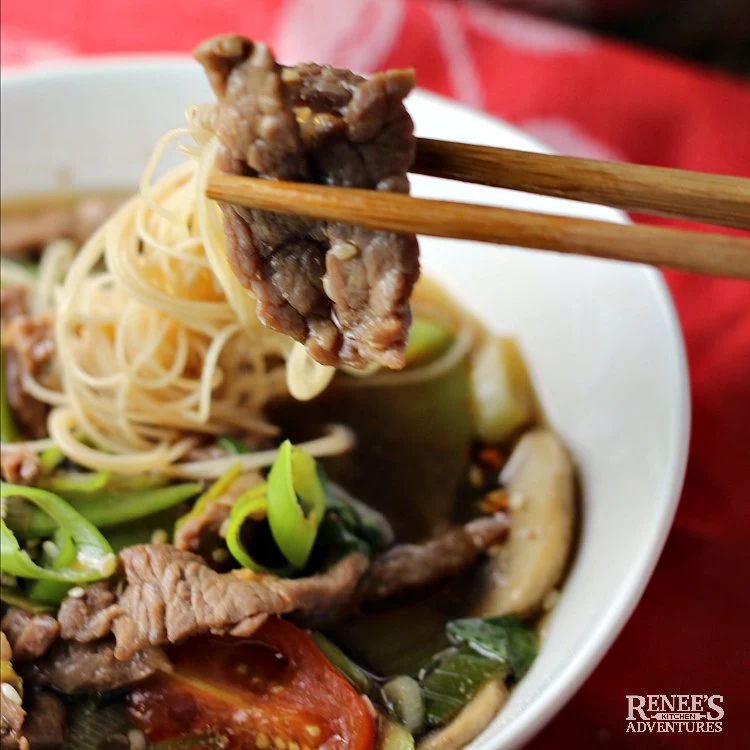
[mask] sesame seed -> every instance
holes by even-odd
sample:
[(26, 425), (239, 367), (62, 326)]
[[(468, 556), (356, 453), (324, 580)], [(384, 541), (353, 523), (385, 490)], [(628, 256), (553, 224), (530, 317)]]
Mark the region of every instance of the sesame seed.
[(247, 665), (243, 664), (239, 664), (236, 668), (236, 672), (239, 674), (243, 675), (247, 673), (248, 669)]
[(2, 694), (5, 698), (18, 705), (22, 705), (22, 701), (21, 697), (18, 692), (13, 686), (8, 683), (2, 683), (1, 690), (2, 690)]
[(524, 494), (518, 491), (515, 491), (510, 494), (509, 499), (509, 507), (512, 511), (516, 511), (520, 510), (525, 506), (526, 498)]
[(254, 676), (251, 680), (251, 684), (253, 685), (257, 685), (259, 686), (263, 684), (263, 679), (258, 676)]
[(129, 745), (131, 750), (145, 750), (147, 746), (145, 734), (141, 731), (137, 729), (132, 729), (128, 731), (128, 737)]
[(353, 243), (344, 241), (335, 243), (331, 248), (330, 251), (338, 260), (345, 261), (350, 259), (358, 254), (358, 248)]
[(305, 730), (310, 737), (315, 738), (319, 737), (321, 733), (320, 727), (313, 725), (306, 725)]
[(260, 750), (265, 750), (270, 747), (270, 740), (268, 736), (264, 733), (259, 733), (255, 739), (256, 747)]
[(68, 596), (72, 598), (80, 598), (84, 597), (85, 593), (84, 587), (79, 586), (71, 588), (68, 592)]
[(220, 548), (212, 550), (211, 557), (215, 562), (220, 563), (227, 561), (229, 558), (229, 554), (228, 550)]
[(281, 737), (276, 737), (274, 740), (274, 745), (277, 750), (286, 750), (287, 746), (285, 740)]
[(300, 750), (300, 745), (296, 742), (293, 741), (288, 743), (288, 750)]
[(151, 538), (151, 544), (164, 544), (168, 542), (168, 535), (165, 529), (160, 528), (153, 531)]
[(44, 554), (51, 559), (54, 560), (56, 559), (60, 552), (59, 548), (52, 540), (47, 540), (42, 543), (42, 550)]
[(278, 684), (276, 684), (272, 686), (271, 685), (270, 692), (277, 695), (283, 692), (284, 691), (284, 687)]

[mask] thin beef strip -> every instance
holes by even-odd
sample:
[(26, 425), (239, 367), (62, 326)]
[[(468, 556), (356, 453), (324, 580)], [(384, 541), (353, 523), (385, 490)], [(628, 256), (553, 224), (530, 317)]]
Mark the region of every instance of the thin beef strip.
[[(402, 101), (415, 85), (413, 71), (388, 71), (367, 79), (345, 70), (311, 64), (281, 67), (266, 46), (239, 36), (222, 36), (207, 41), (196, 50), (195, 57), (203, 65), (219, 101), (206, 119), (222, 144), (217, 166), (232, 174), (408, 193), (407, 173), (415, 156), (413, 125)], [(313, 357), (321, 363), (365, 368), (371, 361), (392, 368), (401, 368), (411, 315), (408, 301), (419, 273), (418, 246), (415, 236), (374, 231), (222, 204), (230, 260), (236, 276), (257, 298), (259, 318), (267, 325), (305, 344)]]
[(7, 638), (12, 648), (14, 661), (26, 661), (36, 659), (46, 652), (58, 637), (60, 630), (59, 624), (55, 618), (49, 615), (41, 614), (34, 615), (18, 607), (11, 607), (7, 612), (0, 623), (0, 629)]
[(60, 699), (56, 696), (47, 692), (35, 692), (30, 695), (28, 701), (28, 711), (23, 727), (23, 736), (17, 746), (21, 750), (55, 750), (61, 747), (65, 738), (65, 709)]
[(149, 646), (176, 642), (201, 633), (226, 634), (248, 638), (271, 615), (291, 614), (307, 623), (329, 623), (342, 617), (364, 602), (391, 596), (401, 590), (420, 586), (457, 573), (473, 564), (483, 552), (501, 541), (507, 533), (507, 516), (499, 514), (469, 524), (421, 545), (396, 546), (372, 563), (359, 553), (349, 555), (321, 574), (299, 579), (281, 579), (242, 571), (220, 574), (208, 568), (200, 557), (168, 545), (141, 545), (127, 548), (119, 554), (128, 584), (119, 596), (101, 584), (91, 587), (83, 598), (66, 598), (58, 612), (63, 638), (86, 642), (93, 641), (113, 633), (117, 642), (115, 658), (126, 659)]
[(455, 528), (421, 544), (406, 544), (394, 546), (376, 559), (365, 576), (359, 588), (359, 595), (363, 601), (383, 600), (410, 589), (421, 588), (446, 578), (457, 575), (472, 565), (485, 551), (505, 540), (509, 527), (509, 519), (504, 513), (473, 520), (464, 526)]
[(227, 634), (247, 637), (260, 627), (269, 615), (282, 615), (297, 609), (315, 611), (351, 597), (368, 563), (362, 555), (350, 555), (324, 574), (295, 580), (263, 576), (244, 576), (242, 572), (220, 574), (207, 567), (202, 558), (169, 545), (133, 545), (119, 554), (128, 584), (114, 603), (102, 610), (91, 610), (88, 598), (67, 598), (62, 604), (58, 615), (63, 638), (90, 641), (98, 639), (111, 630), (117, 641), (114, 657), (125, 660), (149, 646), (176, 642), (200, 633)]
[(53, 358), (55, 350), (52, 322), (48, 319), (28, 316), (16, 316), (3, 329), (3, 347), (5, 358), (5, 381), (7, 402), (19, 427), (25, 435), (35, 438), (41, 438), (47, 435), (46, 422), (48, 409), (47, 405), (39, 401), (26, 391), (23, 385), (24, 373), (38, 379)]
[(23, 677), (27, 684), (52, 688), (59, 692), (70, 695), (82, 691), (107, 692), (131, 685), (144, 679), (159, 671), (170, 672), (173, 666), (159, 647), (150, 647), (133, 655), (130, 659), (120, 660), (115, 657), (115, 644), (111, 639), (92, 643), (80, 643), (69, 641), (60, 641), (43, 657), (23, 667)]

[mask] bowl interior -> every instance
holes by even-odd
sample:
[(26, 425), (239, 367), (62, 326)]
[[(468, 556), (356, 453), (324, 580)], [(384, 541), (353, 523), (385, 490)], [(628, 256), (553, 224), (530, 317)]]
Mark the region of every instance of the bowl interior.
[[(671, 302), (658, 273), (643, 267), (485, 245), (423, 238), (423, 266), (496, 331), (518, 336), (550, 423), (561, 433), (578, 462), (583, 493), (583, 516), (579, 549), (539, 657), (493, 725), (471, 747), (477, 749), (516, 748), (542, 726), (584, 680), (619, 632), (641, 594), (656, 561), (672, 519), (683, 477), (689, 428), (688, 385), (682, 340)], [(168, 129), (182, 125), (185, 105), (210, 98), (210, 91), (198, 67), (187, 61), (117, 60), (9, 76), (3, 80), (1, 189), (3, 198), (69, 188), (82, 189), (135, 186), (154, 142)], [(538, 144), (506, 125), (419, 90), (408, 101), (419, 135), (530, 150), (542, 150)], [(427, 178), (416, 177), (415, 194), (621, 221), (623, 215), (605, 208)]]

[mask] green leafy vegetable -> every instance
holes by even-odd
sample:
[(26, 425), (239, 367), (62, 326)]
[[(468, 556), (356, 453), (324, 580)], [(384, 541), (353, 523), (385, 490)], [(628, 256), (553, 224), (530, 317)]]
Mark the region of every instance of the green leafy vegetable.
[[(71, 502), (82, 517), (98, 528), (109, 528), (157, 513), (187, 500), (200, 492), (201, 485), (197, 483), (186, 483), (143, 491), (123, 492), (105, 490), (86, 494)], [(29, 514), (26, 520), (18, 520), (17, 530), (31, 537), (50, 536), (56, 526), (54, 520), (44, 513), (34, 509)]]
[(488, 680), (504, 676), (505, 668), (501, 663), (484, 657), (474, 652), (469, 647), (458, 650), (450, 649), (437, 657), (433, 665), (422, 674), (421, 683), (425, 700), (426, 722), (429, 727), (443, 726), (456, 716), (463, 707)]
[(278, 455), (269, 473), (268, 480), (268, 518), (273, 536), (280, 550), (293, 566), (300, 570), (304, 568), (310, 556), (327, 503), (326, 492), (317, 464), (313, 457), (287, 440), (280, 446)]
[(250, 452), (246, 445), (230, 437), (219, 437), (216, 443), (231, 455), (242, 455), (247, 454)]
[(115, 571), (116, 559), (108, 542), (94, 525), (62, 499), (52, 493), (40, 489), (2, 483), (0, 487), (0, 496), (5, 498), (14, 497), (24, 498), (37, 506), (41, 515), (50, 519), (51, 524), (50, 535), (58, 528), (69, 534), (76, 546), (76, 557), (75, 562), (59, 569), (46, 568), (36, 564), (20, 546), (14, 534), (6, 524), (4, 520), (0, 521), (0, 540), (2, 544), (2, 555), (0, 565), (2, 572), (24, 578), (73, 583), (83, 583), (107, 577)]
[(0, 345), (0, 440), (4, 443), (10, 443), (15, 442), (21, 437), (7, 401), (5, 382), (6, 377), (5, 356), (4, 348)]
[[(326, 481), (327, 495), (327, 504), (326, 513), (319, 529), (317, 543), (329, 558), (339, 559), (353, 552), (358, 552), (370, 557), (378, 550), (392, 542), (393, 533), (386, 519), (379, 513), (360, 503), (356, 503), (340, 486)], [(325, 482), (325, 476), (321, 468), (321, 475)]]
[(446, 633), (452, 644), (459, 646), (466, 645), (477, 653), (506, 665), (516, 680), (524, 676), (537, 655), (537, 643), (536, 636), (532, 628), (522, 620), (513, 616), (460, 619), (447, 623)]

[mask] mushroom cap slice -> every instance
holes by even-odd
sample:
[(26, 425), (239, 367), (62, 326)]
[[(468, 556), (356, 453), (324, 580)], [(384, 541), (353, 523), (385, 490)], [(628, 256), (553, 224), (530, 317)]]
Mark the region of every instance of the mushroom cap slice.
[(416, 750), (457, 750), (463, 748), (480, 734), (494, 718), (507, 700), (509, 693), (507, 687), (498, 680), (493, 679), (486, 683), (460, 712), (452, 722), (445, 727), (429, 734), (418, 745)]
[(572, 548), (576, 517), (574, 468), (570, 456), (559, 438), (548, 429), (540, 428), (526, 433), (518, 443), (501, 475), (510, 497), (511, 528), (508, 540), (487, 562), (482, 583), (482, 593), (475, 607), (475, 614), (482, 616), (512, 614), (523, 616), (536, 612), (547, 594), (555, 587), (562, 577)]

